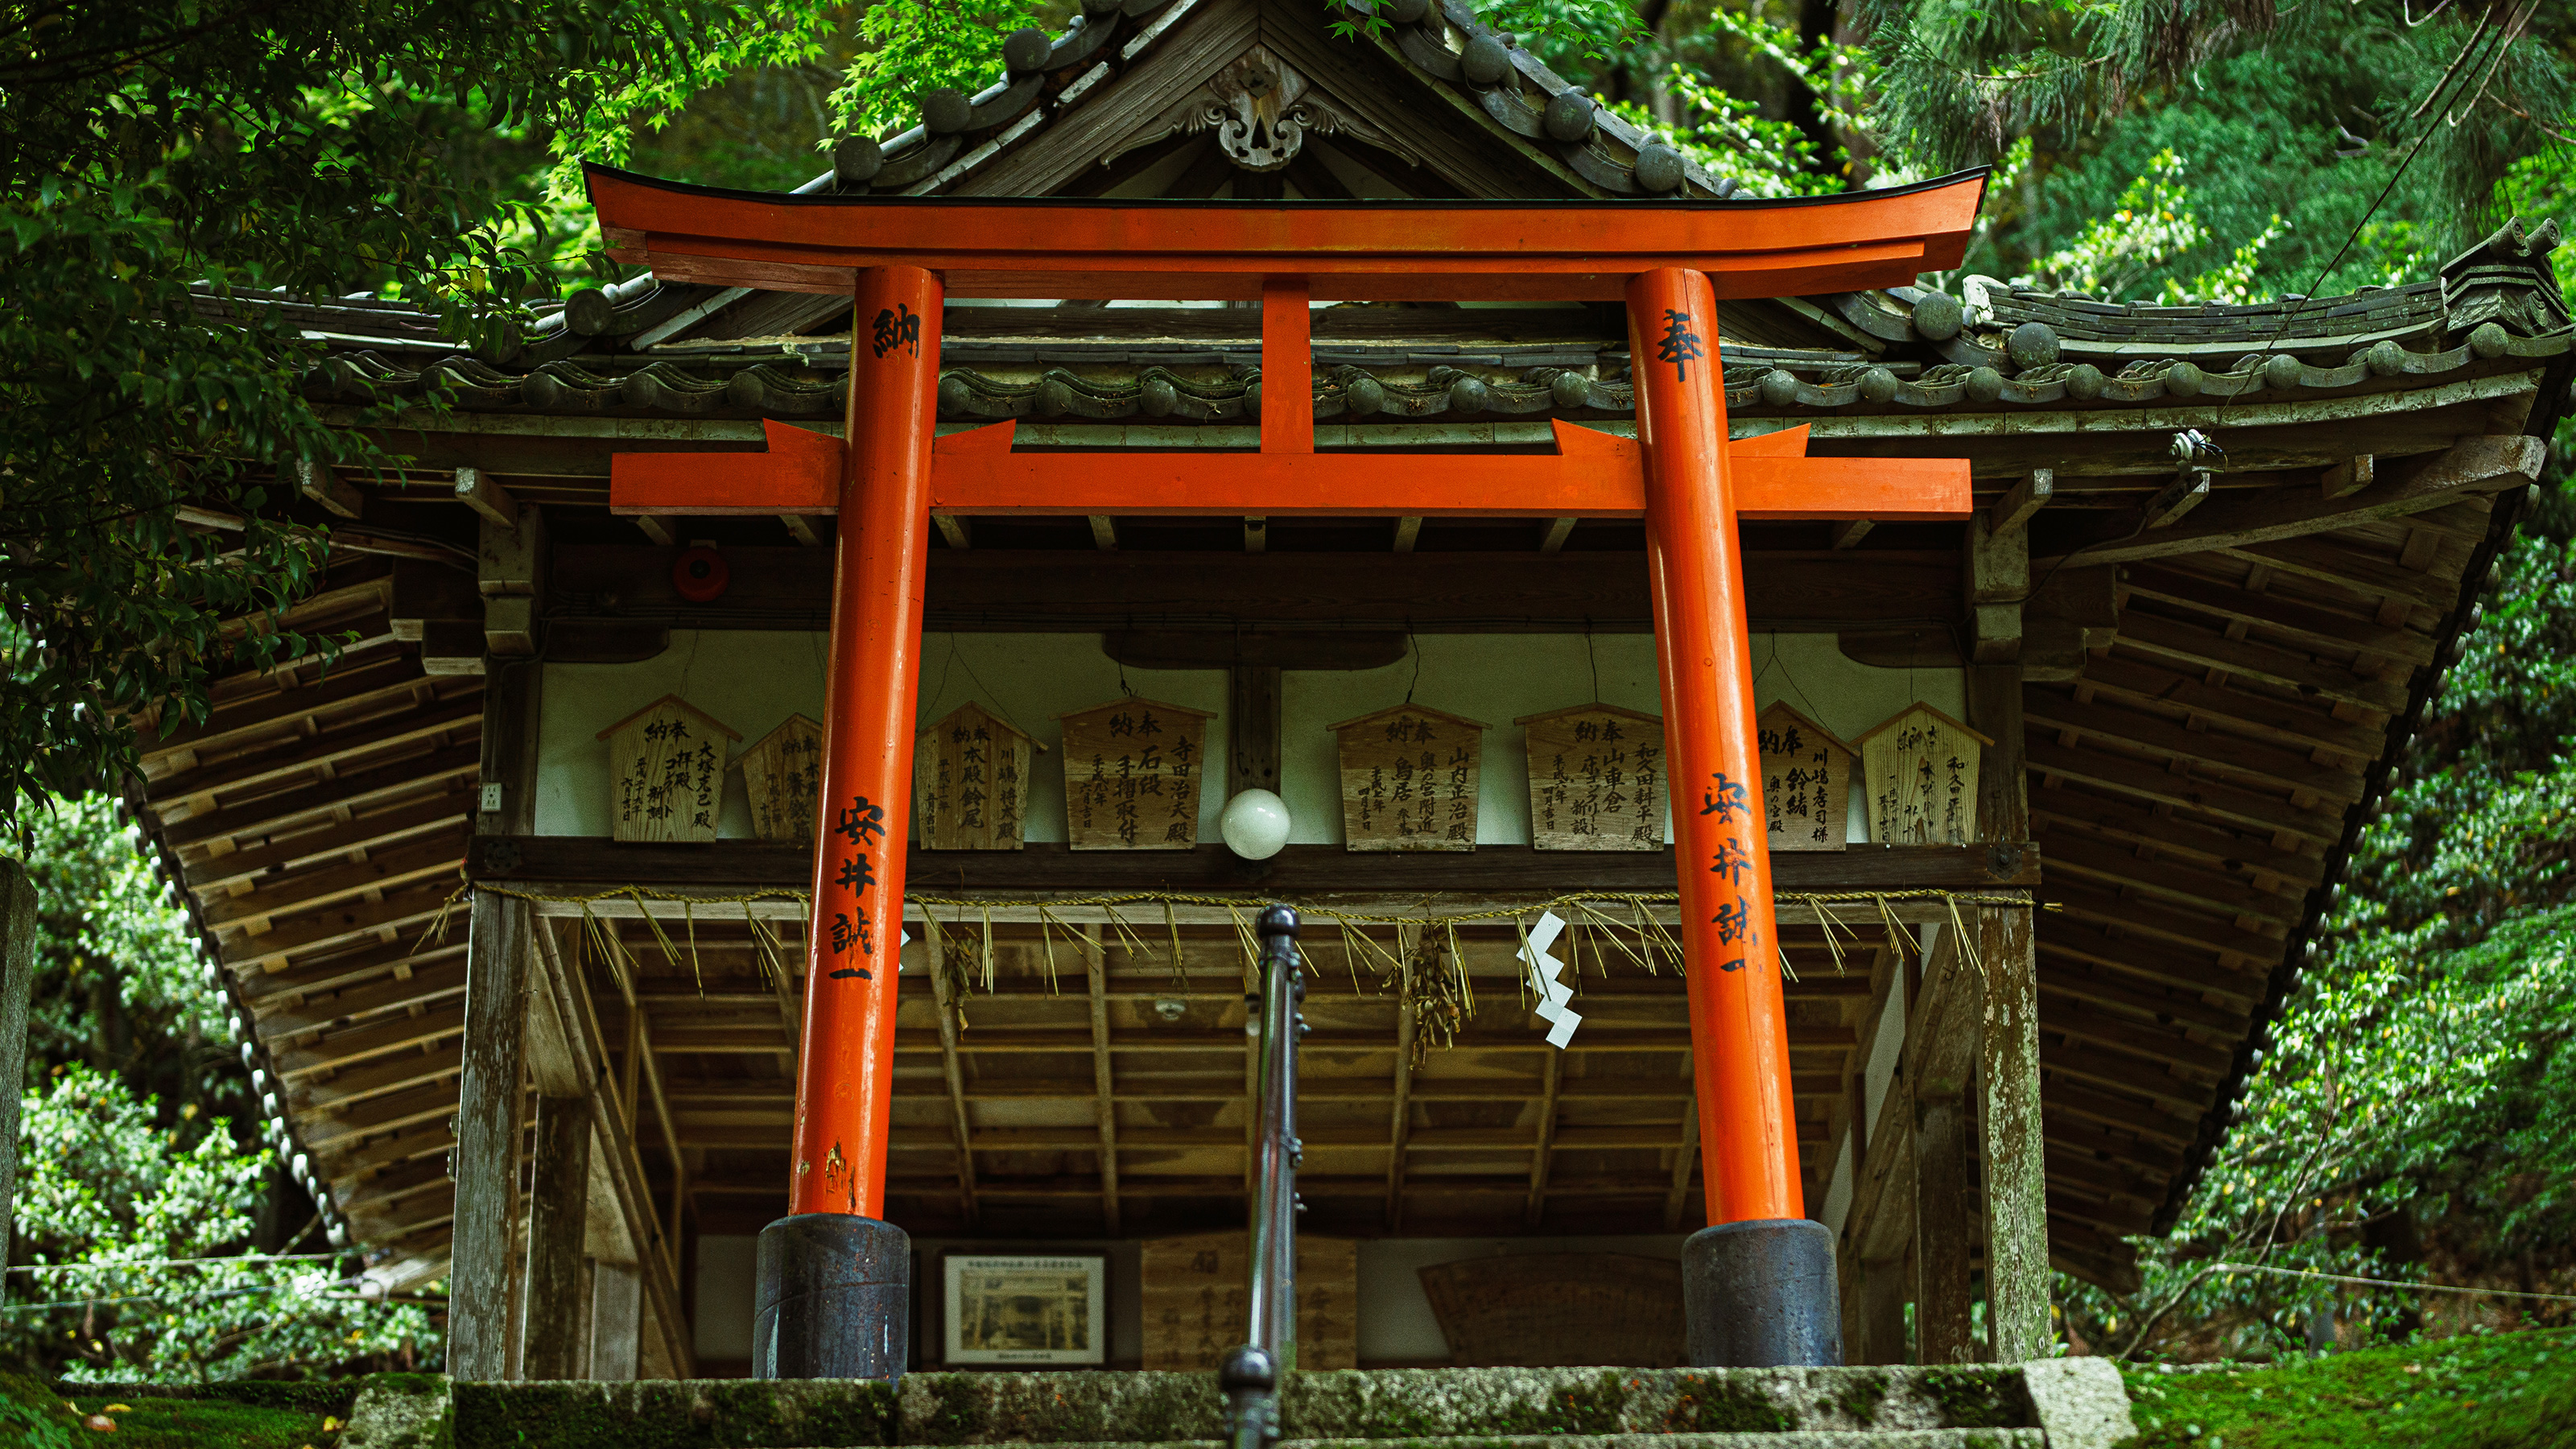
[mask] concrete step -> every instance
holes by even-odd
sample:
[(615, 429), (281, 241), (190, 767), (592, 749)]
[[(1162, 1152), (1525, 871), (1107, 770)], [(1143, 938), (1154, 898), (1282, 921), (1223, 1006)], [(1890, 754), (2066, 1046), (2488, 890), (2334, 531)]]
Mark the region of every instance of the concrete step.
[[(2100, 1360), (2061, 1360), (2019, 1367), (1774, 1369), (1770, 1370), (1484, 1369), (1311, 1372), (1293, 1376), (1281, 1398), (1282, 1430), (1301, 1449), (1390, 1449), (1400, 1444), (1508, 1449), (1576, 1441), (1586, 1449), (1800, 1449), (1922, 1446), (1926, 1449), (2103, 1449), (2134, 1433), (2116, 1371)], [(848, 1382), (455, 1383), (446, 1392), (456, 1449), (592, 1449), (597, 1446), (709, 1449), (907, 1445), (966, 1446), (1044, 1445), (1054, 1449), (1215, 1445), (1223, 1415), (1212, 1373), (1052, 1372), (912, 1374), (896, 1384)], [(359, 1442), (374, 1436), (354, 1432), (349, 1449), (400, 1449)]]

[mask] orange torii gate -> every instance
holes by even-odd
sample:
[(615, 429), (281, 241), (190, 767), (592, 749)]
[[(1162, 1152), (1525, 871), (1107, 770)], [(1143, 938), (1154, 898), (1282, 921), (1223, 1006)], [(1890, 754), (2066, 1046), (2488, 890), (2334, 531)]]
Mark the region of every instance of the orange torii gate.
[[(1832, 1235), (1803, 1214), (1765, 832), (1738, 519), (1965, 519), (1972, 507), (1965, 460), (1807, 459), (1804, 428), (1729, 444), (1714, 303), (1895, 285), (1960, 262), (1982, 190), (1982, 172), (1852, 196), (1765, 202), (1160, 202), (749, 194), (678, 185), (590, 167), (589, 191), (613, 254), (670, 280), (851, 295), (855, 305), (846, 441), (770, 423), (767, 453), (620, 455), (613, 464), (611, 508), (626, 514), (839, 514), (821, 801), (788, 1216), (762, 1234), (755, 1340), (757, 1371), (768, 1377), (887, 1377), (903, 1371), (907, 1350), (908, 1238), (881, 1221), (916, 688), (929, 514), (1643, 517), (1674, 800), (1674, 829), (1708, 1222), (1684, 1254), (1692, 1361), (1747, 1366), (1841, 1360)], [(1009, 422), (933, 441), (942, 307), (945, 297), (1250, 299), (1263, 305), (1259, 452), (1015, 453)], [(1624, 300), (1639, 411), (1637, 442), (1558, 422), (1553, 456), (1373, 456), (1314, 451), (1309, 303), (1315, 300)]]

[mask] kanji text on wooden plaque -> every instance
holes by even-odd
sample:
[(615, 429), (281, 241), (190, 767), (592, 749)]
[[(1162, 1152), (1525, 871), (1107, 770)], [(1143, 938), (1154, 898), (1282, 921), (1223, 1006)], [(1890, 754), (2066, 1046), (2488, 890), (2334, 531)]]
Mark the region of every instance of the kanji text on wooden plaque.
[(1068, 833), (1072, 850), (1187, 850), (1197, 844), (1208, 712), (1139, 698), (1128, 698), (1061, 715)]
[(1598, 702), (1521, 717), (1514, 722), (1524, 727), (1529, 771), (1532, 846), (1542, 850), (1656, 850), (1662, 848), (1668, 802), (1662, 720), (1656, 716)]
[(740, 740), (739, 733), (674, 695), (667, 695), (597, 734), (611, 745), (612, 838), (621, 842), (711, 842), (716, 840), (727, 742)]
[(1993, 741), (1927, 704), (1917, 703), (1859, 737), (1872, 839), (1880, 844), (1967, 844), (1977, 838), (1980, 750)]
[[(1149, 1239), (1142, 1246), (1143, 1369), (1205, 1373), (1243, 1339), (1247, 1322), (1248, 1249), (1241, 1231)], [(1356, 1242), (1299, 1235), (1297, 1241), (1297, 1369), (1347, 1369), (1357, 1367)]]
[(738, 756), (743, 772), (755, 838), (770, 841), (810, 843), (814, 838), (814, 819), (819, 797), (823, 739), (822, 725), (807, 716), (794, 714)]
[(1346, 846), (1351, 851), (1474, 850), (1477, 835), (1483, 722), (1408, 703), (1329, 726), (1337, 736)]
[(1850, 784), (1859, 756), (1847, 743), (1786, 703), (1775, 703), (1758, 716), (1758, 737), (1769, 848), (1775, 851), (1842, 851), (1847, 843)]
[(1022, 848), (1028, 782), (1036, 743), (1030, 736), (970, 701), (917, 735), (914, 774), (915, 812), (920, 846), (934, 850), (1017, 850)]

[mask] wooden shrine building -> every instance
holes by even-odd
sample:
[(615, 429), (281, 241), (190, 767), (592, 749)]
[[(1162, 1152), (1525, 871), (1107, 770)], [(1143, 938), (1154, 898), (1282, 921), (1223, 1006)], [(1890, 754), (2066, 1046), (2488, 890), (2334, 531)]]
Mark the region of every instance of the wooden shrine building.
[[(1554, 1348), (1511, 1325), (1573, 1282), (1655, 1303), (1704, 1212), (1643, 528), (1635, 518), (938, 515), (925, 605), (885, 1208), (916, 1245), (914, 1363), (1206, 1366), (1198, 1295), (1237, 1269), (1249, 1176), (1247, 921), (1266, 900), (1303, 907), (1311, 984), (1301, 1090), (1310, 1365), (1679, 1360), (1678, 1309)], [(2038, 1354), (2046, 1318), (1971, 1337), (1971, 1303), (2055, 1268), (2115, 1288), (2137, 1281), (2128, 1237), (2165, 1231), (2221, 1138), (2345, 863), (2459, 642), (2569, 394), (2571, 325), (2548, 262), (2557, 227), (2514, 224), (2414, 285), (2248, 306), (2163, 307), (1957, 279), (1931, 286), (1718, 302), (1723, 395), (1739, 457), (1800, 427), (1812, 458), (1969, 460), (1976, 512), (1965, 522), (1748, 520), (1740, 530), (1771, 805), (1774, 882), (1804, 1211), (1836, 1234), (1853, 1362)], [(854, 352), (887, 344), (848, 297), (645, 276), (571, 297), (505, 354), (459, 350), (422, 313), (374, 301), (270, 303), (332, 350), (310, 389), (333, 407), (418, 399), (382, 439), (413, 464), (397, 479), (304, 471), (294, 509), (333, 530), (332, 568), (292, 624), (350, 633), (340, 660), (222, 681), (208, 722), (149, 738), (131, 802), (221, 967), (279, 1152), (389, 1285), (452, 1278), (455, 1314), (506, 1338), (505, 1375), (611, 1378), (746, 1370), (752, 1237), (787, 1205), (835, 520), (803, 513), (612, 514), (611, 456), (778, 451), (778, 424), (838, 436)], [(920, 127), (842, 148), (810, 193), (1208, 199), (1221, 208), (1424, 198), (1644, 207), (1735, 192), (1590, 103), (1458, 5), (1389, 0), (1387, 34), (1338, 40), (1313, 0), (1096, 0), (1064, 35), (1015, 35), (989, 89), (925, 97)], [(1318, 453), (1542, 455), (1565, 425), (1634, 437), (1639, 360), (1615, 303), (1317, 304), (1305, 396), (1263, 390), (1261, 305), (951, 299), (934, 331), (941, 434), (1012, 421), (1015, 451), (1246, 452), (1283, 416), (1309, 416)], [(1095, 1258), (1091, 1317), (995, 1325), (972, 1285)], [(1279, 797), (1287, 844), (1258, 860), (1222, 845), (1227, 801), (1256, 788)], [(502, 1231), (457, 1234), (455, 1173), (521, 1185)], [(459, 1166), (459, 1130), (480, 1123), (513, 1150)]]

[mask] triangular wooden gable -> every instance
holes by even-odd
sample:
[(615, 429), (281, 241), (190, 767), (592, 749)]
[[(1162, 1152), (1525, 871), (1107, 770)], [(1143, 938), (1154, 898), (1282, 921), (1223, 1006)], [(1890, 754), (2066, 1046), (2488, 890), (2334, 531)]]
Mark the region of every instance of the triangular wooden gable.
[[(1003, 127), (988, 140), (990, 155), (966, 154), (913, 190), (943, 195), (1227, 195), (1240, 199), (1353, 196), (1599, 197), (1636, 193), (1635, 160), (1650, 138), (1604, 111), (1595, 116), (1572, 144), (1548, 131), (1546, 106), (1570, 87), (1525, 51), (1503, 45), (1460, 4), (1424, 6), (1426, 14), (1353, 39), (1334, 36), (1335, 21), (1358, 19), (1313, 0), (1175, 0), (1125, 41), (1134, 58), (1116, 75), (1072, 74), (1037, 124)], [(1676, 195), (1721, 195), (1726, 183), (1686, 165)]]
[(1982, 746), (1992, 746), (1994, 741), (1972, 727), (1950, 716), (1927, 703), (1915, 702), (1864, 732), (1851, 745), (1856, 748), (1916, 713), (1928, 714), (1941, 724), (1972, 737)]
[(1578, 714), (1611, 714), (1642, 723), (1650, 723), (1660, 728), (1663, 722), (1660, 716), (1597, 701), (1516, 717), (1513, 721), (1515, 725), (1526, 726)]
[(1490, 729), (1489, 725), (1463, 716), (1422, 705), (1407, 703), (1381, 709), (1327, 726), (1327, 731), (1336, 733), (1392, 715), (1402, 713), (1425, 715), (1479, 731)]
[(741, 734), (675, 694), (666, 694), (597, 732), (596, 739), (608, 740), (618, 731), (667, 706), (675, 707), (686, 712), (703, 724), (720, 732), (732, 741), (739, 742), (742, 738)]
[(970, 699), (938, 720), (917, 730), (916, 739), (930, 737), (966, 712), (972, 711), (985, 720), (1030, 745), (1038, 751), (1044, 752), (1048, 747), (1027, 732), (1018, 728), (1005, 720), (995, 712)]
[(1759, 711), (1756, 728), (1767, 732), (1776, 716), (1785, 716), (1806, 731), (1839, 749), (1848, 756), (1857, 759), (1859, 752), (1857, 745), (1844, 739), (1808, 715), (1783, 701), (1777, 701)]

